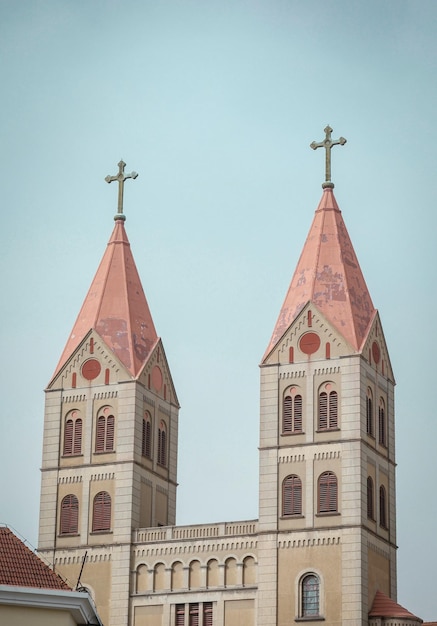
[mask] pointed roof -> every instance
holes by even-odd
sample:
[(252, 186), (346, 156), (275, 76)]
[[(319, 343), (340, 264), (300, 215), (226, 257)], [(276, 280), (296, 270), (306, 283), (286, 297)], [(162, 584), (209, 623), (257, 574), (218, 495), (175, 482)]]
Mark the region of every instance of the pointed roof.
[(376, 311), (374, 307), (359, 264), (331, 186), (326, 186), (324, 191), (283, 304), (264, 358), (269, 354), (305, 305), (311, 300), (355, 350), (359, 351), (365, 339), (369, 325)]
[(71, 588), (47, 565), (33, 552), (7, 527), (0, 527), (0, 585), (6, 585), (20, 587), (33, 587), (45, 589), (51, 589), (71, 591)]
[(380, 591), (377, 591), (371, 609), (369, 613), (369, 617), (402, 618), (421, 622), (423, 621)]
[(56, 375), (90, 330), (94, 329), (134, 377), (138, 375), (158, 338), (130, 247), (124, 224), (124, 219), (116, 216), (115, 226), (102, 259), (55, 371)]

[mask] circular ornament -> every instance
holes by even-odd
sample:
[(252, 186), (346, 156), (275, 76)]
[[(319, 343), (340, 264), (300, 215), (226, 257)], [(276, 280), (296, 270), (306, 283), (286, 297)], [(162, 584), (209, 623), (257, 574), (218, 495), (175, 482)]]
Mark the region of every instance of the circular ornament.
[(95, 359), (88, 359), (82, 366), (81, 371), (82, 375), (85, 379), (90, 381), (94, 379), (99, 375), (101, 370), (101, 366), (99, 362)]
[(373, 359), (376, 364), (378, 364), (380, 360), (380, 350), (378, 342), (374, 341), (372, 345), (372, 353)]
[(320, 338), (316, 333), (312, 332), (308, 332), (303, 335), (300, 339), (299, 344), (300, 349), (304, 354), (310, 355), (314, 353), (319, 349), (320, 345)]
[(155, 390), (160, 391), (162, 387), (163, 382), (163, 378), (161, 370), (156, 364), (153, 369), (151, 374), (151, 378), (152, 384), (155, 389)]

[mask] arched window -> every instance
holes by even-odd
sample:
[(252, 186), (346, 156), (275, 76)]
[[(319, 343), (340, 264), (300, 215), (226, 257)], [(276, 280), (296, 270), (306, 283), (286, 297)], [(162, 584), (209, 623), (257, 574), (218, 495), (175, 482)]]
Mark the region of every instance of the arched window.
[(201, 565), (198, 560), (194, 560), (189, 563), (189, 589), (198, 588), (201, 586)]
[(159, 563), (155, 565), (153, 575), (153, 587), (154, 591), (162, 590), (166, 588), (166, 568), (164, 563)]
[(256, 583), (256, 565), (254, 557), (248, 555), (243, 561), (243, 585), (247, 586), (248, 585), (252, 585)]
[(370, 388), (367, 389), (366, 404), (366, 433), (373, 437), (374, 435), (374, 429), (373, 424), (374, 420), (373, 415), (373, 396), (372, 392)]
[(109, 531), (111, 527), (111, 496), (105, 491), (100, 491), (94, 498), (93, 505), (93, 509), (92, 532)]
[(378, 418), (378, 422), (379, 442), (381, 445), (386, 446), (386, 417), (385, 404), (383, 398), (380, 398), (379, 403)]
[(328, 471), (321, 474), (318, 481), (318, 513), (332, 513), (337, 512), (338, 508), (337, 500), (338, 494), (337, 479), (335, 473)]
[(283, 417), (282, 430), (283, 434), (286, 434), (302, 432), (302, 396), (296, 392), (296, 388), (291, 388), (283, 400)]
[(65, 423), (64, 434), (64, 438), (63, 455), (81, 455), (82, 437), (82, 420), (79, 416), (78, 411), (71, 411), (67, 416)]
[(207, 588), (219, 586), (219, 565), (217, 559), (210, 559), (207, 564)]
[(60, 535), (78, 534), (78, 527), (79, 505), (78, 499), (74, 494), (69, 494), (63, 498), (61, 502), (60, 523)]
[(290, 475), (284, 479), (283, 484), (282, 497), (282, 516), (298, 515), (302, 515), (302, 486), (300, 478), (296, 475)]
[(237, 562), (235, 558), (231, 557), (225, 561), (225, 586), (232, 586), (236, 585), (238, 581), (237, 578)]
[(374, 490), (373, 481), (370, 475), (367, 479), (367, 516), (368, 518), (373, 520), (374, 518)]
[(158, 458), (157, 460), (160, 465), (165, 467), (167, 463), (167, 438), (166, 427), (165, 422), (161, 421), (159, 426), (158, 433)]
[(379, 492), (380, 526), (384, 528), (388, 528), (387, 521), (387, 511), (386, 492), (385, 487), (381, 485)]
[(96, 435), (96, 444), (95, 448), (96, 452), (112, 452), (114, 449), (114, 442), (115, 420), (114, 415), (110, 414), (112, 408), (108, 407), (105, 407), (98, 416), (97, 420)]
[(323, 430), (336, 429), (338, 426), (338, 395), (336, 391), (332, 389), (332, 383), (326, 383), (321, 390), (319, 394), (319, 399), (318, 430)]
[(184, 576), (183, 578), (184, 570), (182, 562), (176, 562), (172, 564), (171, 573), (171, 587), (172, 591), (181, 589), (183, 588)]
[(142, 455), (150, 459), (151, 457), (151, 449), (152, 451), (151, 442), (151, 435), (152, 431), (151, 422), (151, 417), (149, 412), (146, 412), (143, 419), (142, 430)]
[(319, 601), (320, 595), (320, 582), (318, 577), (314, 574), (308, 574), (303, 577), (301, 583), (301, 617), (312, 617), (320, 615), (320, 605)]

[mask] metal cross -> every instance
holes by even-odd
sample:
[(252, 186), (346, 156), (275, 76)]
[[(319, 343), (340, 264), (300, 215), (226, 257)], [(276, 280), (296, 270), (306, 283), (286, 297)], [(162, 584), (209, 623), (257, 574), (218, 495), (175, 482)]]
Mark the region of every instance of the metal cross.
[(116, 216), (113, 218), (116, 220), (118, 219), (125, 220), (125, 216), (123, 214), (123, 202), (124, 184), (125, 180), (130, 178), (135, 179), (139, 175), (134, 171), (129, 174), (125, 174), (124, 171), (126, 164), (122, 159), (118, 164), (119, 170), (118, 174), (114, 176), (109, 175), (105, 177), (106, 182), (110, 183), (114, 181), (118, 181), (119, 185), (118, 200), (118, 208)]
[(309, 145), (314, 150), (320, 147), (325, 147), (325, 181), (322, 185), (323, 188), (332, 188), (335, 186), (331, 181), (331, 150), (334, 145), (343, 145), (346, 143), (346, 139), (342, 137), (336, 140), (331, 140), (331, 134), (333, 130), (329, 125), (324, 129), (325, 133), (325, 139), (321, 142), (317, 143), (314, 141)]

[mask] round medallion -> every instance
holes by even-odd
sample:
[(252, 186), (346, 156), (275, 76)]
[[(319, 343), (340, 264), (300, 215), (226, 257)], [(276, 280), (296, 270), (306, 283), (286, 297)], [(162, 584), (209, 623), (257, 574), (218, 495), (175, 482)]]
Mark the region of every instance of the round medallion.
[(299, 346), (301, 351), (306, 354), (310, 355), (314, 353), (319, 349), (320, 345), (320, 338), (316, 333), (312, 332), (308, 332), (302, 336), (299, 342)]
[(155, 389), (155, 390), (160, 391), (162, 387), (163, 382), (163, 378), (161, 370), (156, 364), (153, 369), (151, 374), (151, 378), (152, 384)]
[(85, 379), (90, 381), (94, 379), (99, 375), (101, 370), (101, 366), (99, 362), (95, 359), (88, 359), (82, 366), (81, 371), (82, 375)]
[(374, 341), (372, 345), (372, 353), (373, 359), (376, 364), (378, 364), (380, 360), (380, 350), (378, 342)]

